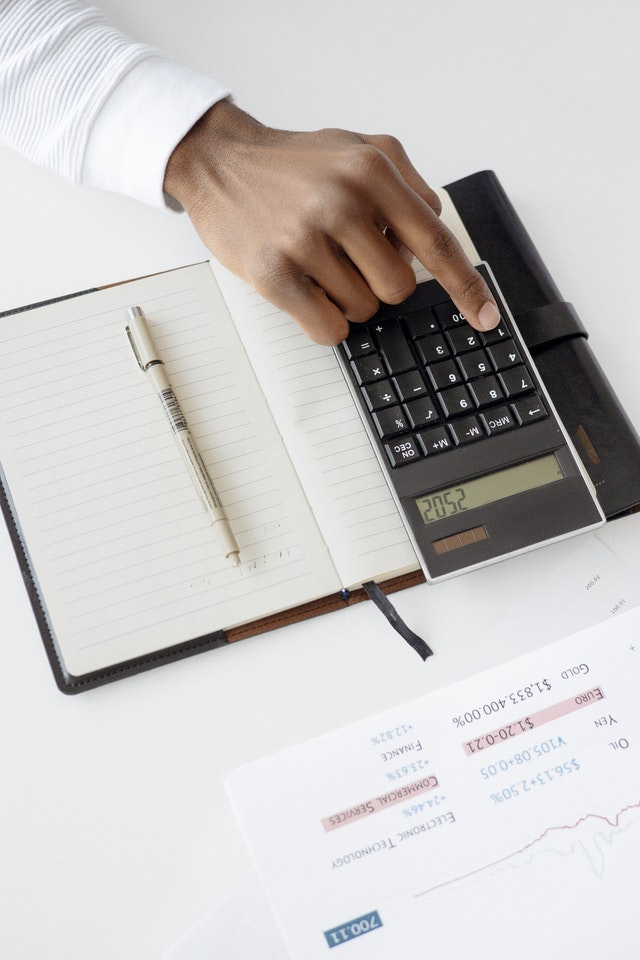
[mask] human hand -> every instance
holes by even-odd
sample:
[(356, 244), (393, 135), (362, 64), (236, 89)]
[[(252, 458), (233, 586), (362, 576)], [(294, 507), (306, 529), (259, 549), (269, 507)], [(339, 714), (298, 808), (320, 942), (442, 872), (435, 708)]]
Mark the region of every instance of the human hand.
[(307, 133), (282, 131), (263, 126), (227, 100), (212, 106), (175, 149), (166, 169), (164, 189), (184, 207), (203, 241), (221, 263), (251, 284), (265, 298), (294, 317), (310, 338), (319, 343), (335, 345), (348, 335), (348, 322), (366, 321), (376, 312), (380, 302), (400, 303), (415, 289), (416, 277), (409, 263), (412, 253), (440, 282), (472, 326), (482, 330), (496, 326), (500, 316), (487, 284), (467, 259), (455, 237), (439, 218), (440, 200), (413, 167), (399, 141), (387, 136), (369, 136), (333, 129)]

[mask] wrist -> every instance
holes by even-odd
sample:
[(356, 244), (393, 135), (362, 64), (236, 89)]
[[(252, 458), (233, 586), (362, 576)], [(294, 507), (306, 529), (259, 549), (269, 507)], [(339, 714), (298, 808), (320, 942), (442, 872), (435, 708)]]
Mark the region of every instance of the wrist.
[(224, 99), (215, 104), (206, 111), (176, 146), (170, 156), (165, 170), (164, 191), (178, 202), (187, 212), (192, 208), (203, 188), (211, 190), (213, 180), (224, 181), (224, 169), (229, 162), (231, 153), (268, 129), (240, 109), (229, 99)]

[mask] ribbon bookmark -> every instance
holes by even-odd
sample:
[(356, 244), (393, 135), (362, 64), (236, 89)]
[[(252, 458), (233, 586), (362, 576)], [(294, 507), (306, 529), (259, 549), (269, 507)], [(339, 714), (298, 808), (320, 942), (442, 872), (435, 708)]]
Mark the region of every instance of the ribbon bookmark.
[(378, 584), (373, 581), (363, 583), (364, 589), (369, 597), (383, 614), (391, 625), (418, 654), (424, 661), (434, 653), (426, 642), (413, 632), (404, 622)]

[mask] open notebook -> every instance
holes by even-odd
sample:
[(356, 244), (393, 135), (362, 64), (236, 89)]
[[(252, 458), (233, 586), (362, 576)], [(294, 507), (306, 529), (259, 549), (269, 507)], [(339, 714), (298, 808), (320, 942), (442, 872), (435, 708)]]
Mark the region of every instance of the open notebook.
[[(312, 344), (293, 321), (217, 265), (205, 262), (28, 309), (0, 320), (0, 457), (7, 515), (57, 681), (67, 693), (348, 602), (364, 581), (400, 578), (393, 586), (422, 579), (416, 559), (331, 348)], [(153, 391), (135, 361), (125, 332), (127, 307), (141, 306), (187, 421), (223, 503), (241, 552), (241, 566), (231, 566), (208, 522)]]
[[(394, 576), (416, 568), (415, 558), (331, 350), (310, 343), (292, 322), (244, 288), (234, 303), (234, 325), (208, 262), (47, 305), (4, 320), (0, 327), (0, 438), (4, 485), (34, 581), (43, 629), (53, 643), (65, 685), (75, 686), (119, 665), (314, 601), (369, 579)], [(125, 332), (125, 309), (135, 302), (143, 307), (181, 404), (223, 502), (241, 550), (241, 567), (231, 567), (208, 523), (156, 400), (133, 358)]]
[[(1, 449), (5, 481), (47, 620), (66, 673), (77, 678), (215, 631), (228, 629), (362, 583), (363, 579), (391, 576), (415, 567), (416, 561), (331, 350), (314, 345), (288, 320), (249, 292), (234, 325), (208, 262), (102, 290), (26, 312), (2, 324), (0, 357)], [(187, 420), (220, 495), (240, 547), (242, 563), (237, 569), (226, 560), (187, 474), (160, 407), (136, 363), (125, 333), (125, 309), (131, 304), (141, 305)]]

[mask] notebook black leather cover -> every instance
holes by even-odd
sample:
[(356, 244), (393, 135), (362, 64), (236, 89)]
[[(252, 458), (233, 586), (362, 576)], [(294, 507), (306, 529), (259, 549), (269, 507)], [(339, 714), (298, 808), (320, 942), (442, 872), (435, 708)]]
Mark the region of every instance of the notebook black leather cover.
[(588, 335), (573, 306), (564, 300), (494, 171), (482, 171), (447, 185), (447, 190), (481, 258), (488, 262), (511, 309), (548, 390), (596, 489), (602, 507), (608, 519), (640, 509), (640, 439), (590, 348)]

